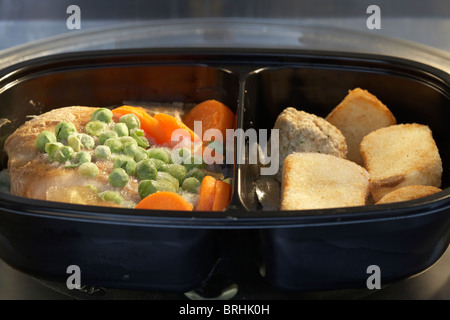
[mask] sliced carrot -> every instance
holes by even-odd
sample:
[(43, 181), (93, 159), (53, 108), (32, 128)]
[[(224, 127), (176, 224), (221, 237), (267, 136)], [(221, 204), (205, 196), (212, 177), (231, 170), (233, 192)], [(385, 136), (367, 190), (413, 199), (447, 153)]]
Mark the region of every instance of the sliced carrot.
[(113, 109), (112, 111), (116, 121), (118, 121), (121, 116), (131, 113), (135, 114), (140, 119), (141, 125), (141, 129), (143, 129), (146, 134), (147, 138), (152, 139), (156, 144), (172, 146), (177, 142), (172, 140), (172, 135), (175, 130), (180, 129), (187, 130), (192, 142), (201, 141), (201, 139), (188, 127), (181, 121), (174, 117), (167, 114), (162, 113), (151, 116), (144, 108), (140, 107), (126, 106), (127, 105)]
[(227, 207), (229, 204), (231, 196), (231, 186), (229, 183), (219, 180), (217, 180), (215, 186), (215, 194), (212, 209), (212, 211), (224, 211)]
[(162, 113), (158, 113), (153, 116), (154, 119), (157, 120), (164, 129), (169, 139), (171, 139), (172, 135), (172, 134), (175, 130), (180, 129), (186, 130), (189, 134), (192, 142), (199, 141), (201, 141), (200, 137), (197, 136), (195, 132), (185, 125), (183, 122), (176, 118), (170, 115)]
[(136, 115), (140, 118), (141, 118), (143, 113), (146, 112), (144, 108), (140, 107), (136, 107), (125, 105), (112, 109), (112, 110), (115, 122), (116, 121), (117, 121), (123, 116), (130, 113), (134, 113)]
[(176, 193), (172, 192), (161, 191), (152, 194), (146, 197), (139, 202), (136, 206), (137, 209), (167, 210), (182, 211), (193, 211), (193, 205), (191, 204), (180, 195)]
[[(217, 129), (221, 132), (223, 141), (225, 141), (226, 137), (226, 129), (233, 129), (235, 126), (235, 122), (236, 120), (235, 115), (231, 109), (230, 109), (224, 104), (216, 100), (207, 100), (198, 104), (186, 114), (183, 118), (183, 122), (192, 130), (194, 130), (194, 121), (201, 121), (202, 125), (202, 138), (206, 130), (211, 129)], [(202, 139), (205, 141), (215, 140), (213, 139)]]
[(154, 118), (144, 109), (145, 108), (125, 105), (123, 105), (112, 110), (114, 116), (116, 121), (117, 121), (123, 116), (127, 114), (133, 113), (134, 114), (141, 120), (142, 119), (148, 119), (148, 121), (154, 125), (157, 125), (157, 121), (152, 119)]
[(157, 120), (148, 113), (144, 108), (124, 105), (124, 106), (119, 107), (112, 110), (114, 118), (117, 121), (124, 115), (132, 113), (136, 115), (139, 119), (141, 123), (141, 129), (145, 131), (147, 138), (153, 139), (156, 144), (163, 144), (167, 143), (167, 136), (165, 132), (161, 128), (161, 126)]
[(200, 187), (199, 194), (199, 199), (196, 208), (196, 210), (201, 211), (208, 211), (212, 210), (215, 194), (215, 187), (216, 183), (218, 180), (211, 176), (206, 175), (203, 179)]

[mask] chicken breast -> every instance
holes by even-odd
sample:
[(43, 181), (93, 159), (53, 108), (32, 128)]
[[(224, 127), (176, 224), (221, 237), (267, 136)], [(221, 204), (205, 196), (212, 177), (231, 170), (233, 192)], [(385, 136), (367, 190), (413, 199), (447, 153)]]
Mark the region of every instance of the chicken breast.
[[(16, 130), (5, 142), (5, 150), (8, 156), (8, 169), (11, 185), (11, 194), (18, 196), (36, 199), (66, 202), (89, 205), (117, 206), (114, 202), (101, 200), (97, 195), (98, 192), (115, 189), (108, 184), (108, 177), (113, 165), (110, 161), (96, 161), (96, 163), (101, 172), (93, 178), (83, 176), (77, 173), (77, 170), (65, 168), (65, 166), (57, 162), (50, 162), (47, 155), (39, 151), (35, 146), (35, 140), (39, 133), (45, 130), (54, 131), (58, 123), (62, 121), (73, 123), (78, 132), (84, 132), (86, 124), (91, 120), (92, 113), (98, 108), (79, 106), (59, 108), (37, 116), (28, 121)], [(139, 197), (137, 189), (138, 181), (131, 178), (126, 187), (120, 190), (124, 200), (132, 202), (138, 201)]]

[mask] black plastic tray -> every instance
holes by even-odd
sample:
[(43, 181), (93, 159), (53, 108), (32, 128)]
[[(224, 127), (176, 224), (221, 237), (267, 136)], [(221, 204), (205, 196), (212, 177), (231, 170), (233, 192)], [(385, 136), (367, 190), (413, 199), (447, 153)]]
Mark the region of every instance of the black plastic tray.
[[(259, 211), (255, 194), (253, 169), (246, 164), (228, 165), (234, 180), (232, 201), (226, 213), (209, 212), (193, 213), (139, 211), (63, 204), (21, 198), (0, 193), (0, 257), (10, 265), (33, 276), (50, 281), (66, 282), (68, 265), (79, 265), (81, 272), (81, 282), (91, 285), (119, 288), (184, 292), (204, 287), (208, 281), (218, 274), (232, 281), (239, 279), (261, 279), (275, 289), (299, 291), (365, 288), (370, 264), (380, 266), (382, 283), (399, 280), (421, 272), (438, 260), (449, 244), (450, 212), (449, 188), (433, 196), (409, 202), (385, 205), (295, 212)], [(70, 105), (109, 106), (120, 105), (125, 101), (177, 102), (194, 103), (213, 98), (222, 101), (237, 113), (237, 128), (271, 129), (276, 117), (284, 107), (293, 106), (324, 117), (354, 87), (365, 88), (374, 94), (390, 108), (399, 122), (417, 122), (429, 125), (439, 147), (444, 166), (443, 187), (448, 188), (450, 133), (446, 128), (450, 110), (450, 78), (448, 74), (429, 66), (406, 60), (382, 56), (309, 51), (247, 50), (230, 48), (226, 50), (205, 49), (113, 50), (63, 54), (23, 62), (0, 71), (0, 118), (9, 119), (0, 129), (1, 142), (31, 115)], [(2, 168), (6, 167), (7, 158), (2, 151)]]

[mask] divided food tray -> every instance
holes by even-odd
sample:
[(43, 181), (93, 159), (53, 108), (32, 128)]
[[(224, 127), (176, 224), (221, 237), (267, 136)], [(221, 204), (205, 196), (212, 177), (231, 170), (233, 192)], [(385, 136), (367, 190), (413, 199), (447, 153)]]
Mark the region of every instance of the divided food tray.
[[(68, 277), (67, 268), (75, 264), (81, 269), (81, 283), (104, 287), (182, 292), (200, 288), (215, 275), (219, 274), (230, 279), (261, 278), (275, 289), (290, 291), (331, 290), (341, 288), (364, 288), (369, 275), (368, 267), (379, 266), (382, 284), (396, 281), (416, 274), (430, 267), (448, 247), (450, 222), (449, 199), (450, 134), (447, 125), (450, 113), (450, 77), (448, 73), (418, 62), (386, 56), (325, 51), (258, 49), (162, 49), (109, 50), (58, 54), (22, 62), (0, 71), (0, 136), (2, 142), (31, 115), (70, 105), (103, 106), (118, 106), (128, 101), (190, 104), (212, 99), (226, 103), (237, 115), (236, 129), (271, 129), (278, 114), (286, 107), (292, 107), (324, 117), (341, 101), (350, 89), (360, 87), (368, 90), (389, 107), (400, 123), (418, 122), (429, 126), (437, 143), (443, 164), (443, 191), (432, 196), (408, 202), (332, 209), (295, 211), (261, 210), (255, 191), (256, 174), (253, 165), (236, 161), (227, 165), (234, 182), (232, 200), (226, 212), (159, 212), (75, 205), (20, 198), (0, 192), (0, 257), (10, 265), (37, 278), (64, 283)], [(236, 139), (235, 151), (248, 149), (248, 141)], [(7, 156), (2, 152), (2, 169), (7, 168)]]

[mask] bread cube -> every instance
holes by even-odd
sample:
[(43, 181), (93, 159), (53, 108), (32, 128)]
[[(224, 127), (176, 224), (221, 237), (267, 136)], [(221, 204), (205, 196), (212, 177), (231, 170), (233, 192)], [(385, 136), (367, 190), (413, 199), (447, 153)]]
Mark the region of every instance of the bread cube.
[(281, 210), (298, 210), (331, 208), (355, 206), (364, 206), (369, 193), (369, 174), (364, 168), (351, 161), (331, 155), (318, 153), (293, 153), (285, 158), (282, 174), (281, 197)]
[(380, 199), (376, 204), (384, 204), (389, 203), (406, 201), (413, 200), (425, 197), (442, 191), (440, 188), (435, 187), (431, 186), (415, 185), (411, 185), (409, 186), (405, 186), (395, 190), (387, 194)]
[(392, 191), (401, 187), (409, 185), (427, 185), (440, 188), (443, 169), (439, 151), (428, 126), (415, 123), (409, 124), (401, 124), (375, 130), (364, 137), (361, 143), (360, 148), (365, 167), (370, 175), (370, 188), (371, 194), (375, 202), (378, 202), (383, 196)]
[(367, 91), (359, 88), (349, 91), (348, 95), (344, 98), (340, 104), (336, 106), (326, 118), (327, 121), (339, 129), (344, 136), (346, 140), (348, 152), (346, 158), (363, 166), (363, 160), (360, 151), (360, 144), (364, 136), (373, 131), (380, 128), (396, 124), (396, 119), (389, 109), (375, 96)]

